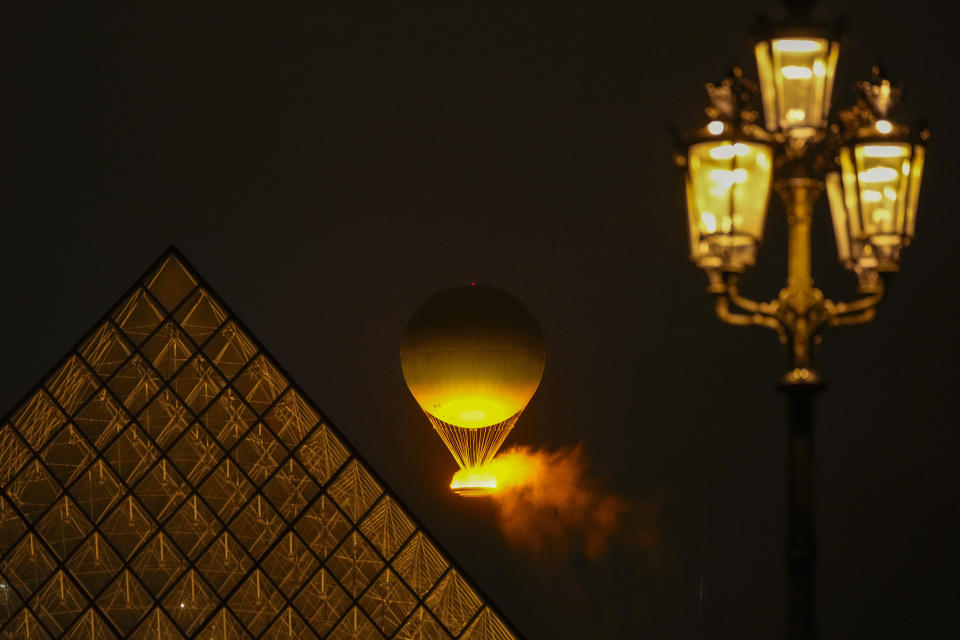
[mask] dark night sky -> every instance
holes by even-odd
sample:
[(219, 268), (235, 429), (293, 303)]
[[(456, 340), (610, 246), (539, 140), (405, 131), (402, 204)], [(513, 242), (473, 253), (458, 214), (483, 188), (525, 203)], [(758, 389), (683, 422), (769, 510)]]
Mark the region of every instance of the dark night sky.
[[(75, 1), (53, 11), (31, 2), (8, 8), (0, 38), (0, 215), (3, 220), (0, 413), (11, 407), (169, 244), (174, 242), (528, 638), (782, 638), (785, 432), (782, 401), (773, 388), (783, 362), (774, 334), (724, 326), (713, 317), (702, 274), (687, 262), (680, 186), (671, 167), (667, 124), (702, 125), (703, 84), (737, 60), (754, 76), (747, 37), (757, 11), (780, 15), (775, 2), (556, 2), (314, 3), (297, 9), (261, 2), (216, 9), (211, 5), (99, 8)], [(905, 86), (908, 115), (929, 115), (934, 135), (920, 205), (918, 237), (876, 323), (827, 334), (819, 360), (831, 385), (818, 403), (817, 453), (821, 623), (825, 637), (941, 637), (957, 632), (960, 440), (955, 407), (958, 334), (951, 311), (960, 220), (955, 211), (953, 151), (958, 147), (956, 28), (931, 0), (889, 5), (852, 0), (820, 3), (821, 16), (848, 15), (850, 40), (841, 57), (837, 90), (849, 101), (852, 83), (879, 61)], [(661, 544), (653, 562), (642, 549), (618, 548), (595, 564), (576, 553), (552, 564), (507, 547), (486, 503), (459, 500), (445, 488), (455, 465), (402, 384), (398, 359), (399, 337), (411, 312), (435, 290), (473, 280), (505, 288), (523, 299), (541, 322), (549, 353), (543, 384), (508, 442), (557, 447), (581, 441), (609, 489), (640, 501), (659, 500)], [(775, 202), (759, 264), (744, 284), (748, 294), (772, 296), (784, 276), (784, 219)], [(854, 294), (853, 278), (837, 266), (826, 203), (820, 202), (814, 226), (817, 282), (834, 298)], [(702, 617), (697, 599), (704, 572)]]

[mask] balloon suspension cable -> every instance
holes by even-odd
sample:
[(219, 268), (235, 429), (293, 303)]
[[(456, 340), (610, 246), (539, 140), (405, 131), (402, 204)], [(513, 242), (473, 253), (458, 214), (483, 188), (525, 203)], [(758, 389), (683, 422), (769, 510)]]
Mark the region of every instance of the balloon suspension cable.
[(486, 464), (491, 461), (512, 429), (520, 414), (520, 411), (506, 420), (496, 424), (478, 428), (471, 428), (459, 427), (445, 422), (431, 415), (427, 414), (433, 426), (459, 465), (463, 469), (473, 469)]

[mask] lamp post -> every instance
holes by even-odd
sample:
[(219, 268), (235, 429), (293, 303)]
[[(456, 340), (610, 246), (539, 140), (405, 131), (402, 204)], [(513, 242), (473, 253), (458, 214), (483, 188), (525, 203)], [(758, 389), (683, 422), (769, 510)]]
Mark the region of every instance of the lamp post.
[[(858, 83), (858, 102), (832, 115), (832, 92), (840, 45), (839, 33), (809, 17), (810, 0), (787, 0), (788, 18), (774, 25), (762, 19), (753, 42), (760, 83), (752, 82), (737, 68), (722, 83), (706, 85), (710, 100), (707, 126), (678, 139), (677, 164), (684, 169), (692, 262), (706, 271), (718, 318), (733, 325), (766, 327), (776, 332), (786, 349), (788, 367), (779, 384), (788, 401), (788, 436), (787, 637), (791, 640), (810, 640), (816, 636), (815, 595), (816, 544), (815, 540), (812, 399), (823, 383), (814, 365), (814, 348), (826, 328), (872, 321), (891, 277), (898, 270), (902, 250), (913, 238), (928, 130), (922, 126), (909, 127), (892, 120), (900, 92), (876, 67), (870, 80)], [(771, 190), (784, 202), (788, 224), (787, 283), (772, 301), (755, 301), (739, 293), (739, 278), (755, 262)], [(811, 222), (817, 200), (827, 190), (840, 262), (858, 277), (860, 298), (835, 303), (813, 284), (811, 258)], [(760, 97), (764, 126), (754, 104)]]

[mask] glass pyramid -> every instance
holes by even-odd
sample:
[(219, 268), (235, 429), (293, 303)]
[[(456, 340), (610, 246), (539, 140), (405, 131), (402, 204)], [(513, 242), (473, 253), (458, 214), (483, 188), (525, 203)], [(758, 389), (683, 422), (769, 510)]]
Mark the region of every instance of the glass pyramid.
[(0, 424), (0, 640), (177, 640), (191, 638), (206, 640), (342, 640), (417, 639), (510, 640), (520, 637), (304, 394), (175, 250), (170, 248), (120, 302)]

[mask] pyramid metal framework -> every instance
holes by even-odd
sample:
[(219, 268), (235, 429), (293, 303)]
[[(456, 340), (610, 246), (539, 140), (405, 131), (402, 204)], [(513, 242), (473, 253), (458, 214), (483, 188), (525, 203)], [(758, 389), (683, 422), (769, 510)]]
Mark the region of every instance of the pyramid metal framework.
[(0, 640), (120, 640), (242, 640), (380, 640), (511, 640), (520, 637), (281, 368), (172, 247), (68, 355), (0, 424)]

